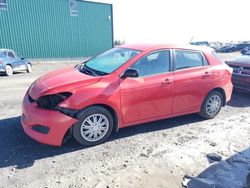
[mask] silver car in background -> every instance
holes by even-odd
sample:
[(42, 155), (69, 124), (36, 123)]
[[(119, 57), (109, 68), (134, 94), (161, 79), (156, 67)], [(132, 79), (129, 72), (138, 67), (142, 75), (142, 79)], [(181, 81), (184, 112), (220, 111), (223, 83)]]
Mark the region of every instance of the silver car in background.
[(27, 71), (28, 73), (32, 72), (32, 64), (27, 60), (17, 53), (16, 54), (13, 50), (7, 49), (0, 49), (0, 73), (4, 73), (7, 76), (11, 76), (14, 72), (21, 71)]

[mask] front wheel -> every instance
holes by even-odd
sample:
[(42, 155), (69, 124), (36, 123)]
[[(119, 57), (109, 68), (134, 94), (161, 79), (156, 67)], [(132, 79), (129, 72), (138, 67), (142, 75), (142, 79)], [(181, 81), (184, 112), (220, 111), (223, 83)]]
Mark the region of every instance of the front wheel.
[(211, 119), (215, 117), (219, 112), (220, 111), (223, 104), (223, 97), (221, 93), (217, 91), (212, 91), (205, 99), (201, 107), (201, 109), (199, 113), (199, 115), (206, 119)]
[(11, 66), (10, 65), (6, 65), (5, 68), (5, 74), (6, 76), (10, 76), (13, 75), (13, 70)]
[(112, 132), (113, 128), (113, 124), (114, 122), (111, 113), (103, 107), (95, 106), (94, 107), (90, 107), (82, 111), (78, 116), (79, 121), (73, 126), (72, 131), (74, 138), (81, 144), (85, 146), (92, 146), (97, 145), (106, 141), (109, 137)]

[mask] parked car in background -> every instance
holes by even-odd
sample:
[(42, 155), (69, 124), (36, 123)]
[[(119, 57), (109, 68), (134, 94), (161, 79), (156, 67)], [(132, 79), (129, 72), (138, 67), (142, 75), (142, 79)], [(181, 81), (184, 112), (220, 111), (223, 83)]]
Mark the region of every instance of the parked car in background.
[(209, 47), (213, 48), (217, 53), (218, 49), (222, 47), (223, 45), (223, 43), (219, 42), (210, 42), (209, 45)]
[(0, 73), (4, 73), (5, 75), (10, 76), (14, 73), (12, 72), (23, 71), (27, 71), (28, 73), (32, 72), (32, 65), (28, 60), (24, 58), (20, 55), (12, 50), (8, 49), (0, 49)]
[(241, 43), (237, 44), (234, 44), (223, 46), (217, 49), (217, 52), (223, 53), (227, 53), (231, 52), (240, 51), (245, 48), (248, 47), (250, 47), (250, 44), (246, 43)]
[(250, 55), (250, 47), (247, 47), (241, 50), (241, 54), (246, 55)]
[(225, 62), (232, 68), (233, 68), (233, 73), (232, 80), (234, 88), (236, 89), (250, 93), (250, 52), (245, 54), (247, 54), (249, 53), (249, 55), (243, 55), (232, 59)]
[(227, 46), (222, 46), (217, 49), (216, 52), (222, 53), (226, 53), (234, 51), (233, 50), (233, 45), (225, 45)]
[(106, 141), (111, 134), (121, 128), (138, 124), (182, 115), (186, 114), (197, 113), (201, 116), (206, 119), (214, 118), (219, 112), (222, 107), (230, 100), (233, 87), (231, 81), (232, 69), (224, 63), (220, 61), (213, 49), (194, 46), (162, 45), (125, 45), (118, 48), (114, 48), (103, 53), (77, 66), (72, 66), (51, 72), (41, 77), (32, 84), (25, 95), (22, 108), (23, 112), (21, 119), (24, 131), (32, 138), (42, 143), (51, 145), (60, 146), (66, 134), (71, 134), (81, 145), (92, 146)]
[(198, 41), (196, 42), (190, 42), (191, 45), (204, 46), (209, 46), (209, 42), (207, 41)]

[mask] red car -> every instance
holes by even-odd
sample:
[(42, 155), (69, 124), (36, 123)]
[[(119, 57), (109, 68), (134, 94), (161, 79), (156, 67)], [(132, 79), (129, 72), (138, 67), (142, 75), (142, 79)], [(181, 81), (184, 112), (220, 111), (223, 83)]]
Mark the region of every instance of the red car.
[(61, 145), (65, 136), (69, 133), (81, 144), (87, 146), (92, 146), (106, 141), (112, 132), (116, 132), (120, 128), (142, 123), (193, 113), (198, 113), (206, 119), (213, 118), (217, 115), (221, 108), (231, 99), (232, 87), (231, 79), (232, 73), (232, 69), (225, 64), (221, 62), (212, 49), (190, 46), (164, 45), (127, 45), (109, 50), (77, 66), (72, 66), (45, 74), (33, 83), (24, 97), (23, 106), (22, 124), (25, 132), (34, 139), (42, 143), (57, 146)]

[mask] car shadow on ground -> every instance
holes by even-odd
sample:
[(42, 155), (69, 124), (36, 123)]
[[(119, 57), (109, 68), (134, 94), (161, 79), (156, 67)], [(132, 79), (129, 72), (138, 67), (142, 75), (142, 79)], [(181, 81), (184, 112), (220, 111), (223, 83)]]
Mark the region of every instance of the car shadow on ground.
[(250, 105), (250, 94), (242, 92), (235, 90), (234, 90), (232, 94), (232, 98), (231, 99), (227, 104), (228, 106), (235, 107), (249, 107)]
[[(14, 72), (12, 76), (17, 75), (28, 73), (25, 71), (17, 71), (19, 72)], [(10, 77), (5, 75), (7, 74), (1, 72), (0, 75), (0, 76), (5, 77)]]
[(189, 178), (191, 179), (188, 183), (188, 188), (202, 188), (200, 187), (209, 188), (217, 187), (220, 188), (250, 188), (250, 148), (236, 154), (229, 158), (225, 160), (223, 160), (211, 166), (206, 169), (195, 178)]
[[(54, 147), (46, 145), (40, 144), (27, 136), (23, 131), (20, 121), (20, 117), (14, 117), (12, 118), (4, 119), (0, 120), (0, 136), (1, 140), (0, 145), (1, 150), (0, 159), (0, 168), (11, 166), (14, 166), (19, 169), (26, 168), (32, 166), (36, 160), (72, 152), (75, 151), (85, 149), (84, 147), (80, 145), (73, 139), (71, 139), (65, 144), (61, 147)], [(169, 129), (179, 126), (182, 126), (188, 124), (192, 124), (189, 126), (195, 126), (193, 123), (202, 121), (203, 119), (199, 116), (195, 114), (173, 118), (139, 125), (126, 128), (120, 129), (118, 133), (112, 136), (108, 142), (112, 142), (112, 141), (135, 135), (151, 132)], [(250, 106), (250, 98), (248, 94), (234, 92), (232, 99), (228, 104), (229, 106), (236, 107), (241, 107)]]
[[(1, 150), (0, 159), (0, 168), (14, 166), (18, 169), (26, 168), (32, 166), (35, 160), (37, 160), (45, 158), (63, 154), (75, 151), (85, 149), (84, 147), (80, 145), (72, 138), (65, 143), (62, 147), (55, 147), (41, 144), (33, 140), (26, 135), (21, 127), (20, 116), (16, 117), (0, 120), (0, 136), (1, 140), (0, 145)], [(118, 133), (113, 135), (107, 142), (111, 142), (115, 140), (120, 139), (134, 135), (140, 134), (167, 129), (191, 123), (202, 121), (202, 118), (195, 114), (191, 115), (174, 118), (158, 121), (152, 123), (148, 123), (126, 128), (120, 129)]]

